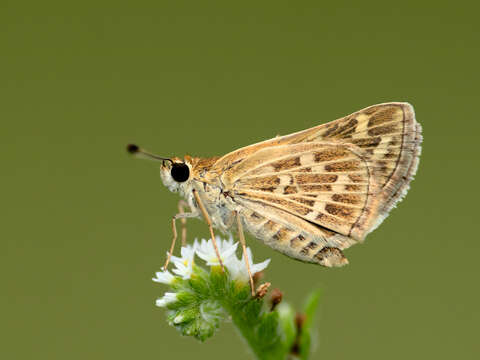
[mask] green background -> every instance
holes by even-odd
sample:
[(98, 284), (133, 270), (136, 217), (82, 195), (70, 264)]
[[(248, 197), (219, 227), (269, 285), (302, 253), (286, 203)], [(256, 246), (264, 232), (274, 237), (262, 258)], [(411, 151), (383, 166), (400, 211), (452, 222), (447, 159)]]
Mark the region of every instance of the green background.
[[(166, 324), (164, 311), (153, 304), (166, 288), (150, 281), (162, 262), (171, 238), (170, 221), (179, 198), (161, 186), (157, 164), (134, 160), (125, 154), (125, 143), (136, 142), (164, 156), (191, 154), (199, 156), (221, 155), (232, 150), (280, 134), (286, 134), (343, 116), (372, 104), (389, 101), (411, 101), (424, 131), (423, 151), (417, 176), (407, 197), (365, 244), (348, 249), (349, 267), (331, 270), (292, 261), (249, 237), (256, 259), (273, 258), (266, 278), (285, 293), (285, 299), (299, 307), (310, 289), (321, 288), (323, 295), (319, 314), (316, 359), (478, 359), (479, 352), (478, 221), (474, 222), (478, 201), (478, 153), (479, 49), (478, 7), (466, 2), (348, 2), (292, 1), (254, 2), (164, 1), (136, 2), (110, 1), (59, 2), (2, 0), (0, 6), (1, 240), (1, 359), (167, 359), (247, 359), (246, 349), (230, 323), (223, 324), (219, 332), (205, 344), (183, 337)], [(189, 221), (189, 234), (207, 237), (207, 228), (200, 220)]]

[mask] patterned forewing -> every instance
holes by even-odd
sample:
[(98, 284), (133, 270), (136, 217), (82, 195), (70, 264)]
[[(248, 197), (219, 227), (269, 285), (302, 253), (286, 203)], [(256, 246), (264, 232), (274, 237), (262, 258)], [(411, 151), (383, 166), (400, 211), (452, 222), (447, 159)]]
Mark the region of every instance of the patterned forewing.
[(335, 121), (319, 126), (300, 141), (330, 141), (335, 140), (353, 144), (359, 148), (362, 156), (366, 159), (369, 170), (370, 183), (375, 185), (370, 187), (370, 196), (363, 213), (351, 235), (356, 238), (362, 238), (379, 225), (398, 201), (402, 199), (408, 190), (409, 184), (416, 172), (421, 148), (420, 144), (422, 140), (420, 125), (416, 122), (413, 107), (406, 103), (388, 103), (372, 106)]
[(399, 162), (408, 153), (413, 154), (419, 145), (419, 139), (417, 135), (417, 129), (412, 107), (408, 104), (392, 103), (375, 105), (345, 117), (318, 127), (301, 141), (314, 142), (329, 140), (338, 140), (356, 145), (362, 149), (362, 153), (369, 161), (369, 166), (371, 170), (371, 176), (375, 177), (377, 184), (382, 188), (388, 185), (394, 174), (403, 165)]
[[(334, 121), (292, 134), (279, 137), (239, 149), (219, 159), (211, 171), (217, 176), (236, 168), (243, 177), (244, 191), (254, 191), (253, 195), (267, 197), (278, 206), (285, 204), (278, 204), (280, 192), (295, 192), (288, 199), (299, 196), (303, 199), (312, 194), (307, 191), (318, 191), (315, 198), (325, 190), (336, 194), (337, 200), (356, 201), (350, 196), (351, 191), (363, 192), (368, 191), (369, 195), (362, 214), (349, 235), (360, 240), (378, 226), (397, 202), (403, 198), (416, 171), (421, 148), (421, 126), (416, 122), (413, 107), (407, 103), (387, 103), (371, 106)], [(276, 167), (272, 164), (263, 166), (261, 156), (256, 155), (269, 148), (273, 149), (295, 144), (320, 144), (331, 143), (343, 144), (359, 156), (366, 164), (368, 175), (357, 174), (361, 169), (354, 170), (355, 164), (346, 159), (340, 161), (323, 159), (324, 162), (335, 161), (336, 172), (332, 167), (328, 169), (314, 161), (313, 154), (304, 154), (300, 157), (285, 157), (279, 160)], [(315, 182), (304, 182), (303, 188), (298, 174), (303, 172), (305, 181), (311, 176), (315, 176)], [(351, 216), (344, 212), (344, 220), (356, 217), (357, 210), (352, 210)], [(317, 216), (336, 216), (327, 211), (325, 207)], [(339, 175), (336, 180), (328, 183), (328, 176)], [(253, 181), (255, 182), (255, 190), (247, 189)], [(282, 191), (277, 188), (271, 192), (266, 190), (281, 185)], [(346, 171), (351, 171), (351, 176), (345, 179)], [(288, 174), (290, 170), (295, 170), (295, 177)], [(338, 225), (337, 229), (345, 230), (346, 226)], [(342, 191), (347, 191), (348, 198), (343, 197)], [(253, 175), (258, 177), (258, 183), (252, 180)], [(227, 178), (233, 178), (236, 174), (230, 173)], [(252, 165), (252, 158), (260, 162)], [(289, 184), (290, 179), (294, 180), (296, 184)], [(301, 203), (304, 208), (310, 204)], [(311, 212), (308, 217), (313, 217)]]
[(308, 144), (295, 144), (263, 149), (257, 152), (237, 165), (226, 171), (222, 176), (222, 181), (229, 188), (234, 198), (241, 198), (268, 206), (277, 208), (308, 221), (345, 236), (350, 236), (352, 230), (360, 217), (367, 202), (369, 183), (368, 168), (366, 162), (354, 150), (352, 146), (330, 143), (310, 143)]

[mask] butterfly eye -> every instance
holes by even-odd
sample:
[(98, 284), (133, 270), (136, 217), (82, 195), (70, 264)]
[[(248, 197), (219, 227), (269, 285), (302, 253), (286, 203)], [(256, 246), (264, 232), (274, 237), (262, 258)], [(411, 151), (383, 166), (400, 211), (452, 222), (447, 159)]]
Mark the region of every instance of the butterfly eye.
[(188, 166), (184, 163), (174, 163), (172, 166), (171, 171), (171, 175), (174, 180), (178, 182), (184, 182), (188, 180), (190, 171)]

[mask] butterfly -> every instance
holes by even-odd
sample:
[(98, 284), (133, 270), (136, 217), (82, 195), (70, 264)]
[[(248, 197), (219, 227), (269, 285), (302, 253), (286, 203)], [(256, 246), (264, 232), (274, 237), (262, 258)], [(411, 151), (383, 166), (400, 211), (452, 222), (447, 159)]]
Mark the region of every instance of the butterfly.
[[(220, 263), (223, 267), (215, 242), (214, 228), (224, 233), (237, 232), (245, 252), (244, 230), (272, 248), (292, 258), (329, 267), (343, 266), (349, 262), (342, 251), (361, 241), (384, 220), (396, 203), (404, 197), (416, 172), (421, 150), (421, 126), (416, 121), (413, 107), (407, 103), (393, 102), (374, 105), (333, 121), (309, 129), (246, 146), (220, 157), (200, 158), (187, 155), (183, 157), (162, 158), (133, 145), (128, 145), (128, 151), (137, 155), (162, 161), (160, 172), (163, 183), (170, 191), (179, 193), (187, 202), (180, 203), (180, 212), (173, 217), (172, 225), (174, 236), (169, 254), (171, 255), (176, 237), (175, 220), (197, 217), (206, 219)], [(185, 204), (190, 208), (190, 212), (184, 212)]]

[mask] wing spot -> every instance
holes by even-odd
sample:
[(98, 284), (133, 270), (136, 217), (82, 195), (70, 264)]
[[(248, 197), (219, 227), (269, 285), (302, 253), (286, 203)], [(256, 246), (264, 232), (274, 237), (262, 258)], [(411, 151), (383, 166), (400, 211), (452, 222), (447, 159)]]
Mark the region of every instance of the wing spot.
[(338, 175), (332, 174), (301, 174), (295, 176), (296, 182), (299, 184), (314, 184), (329, 183), (333, 183), (337, 181), (338, 177)]
[(285, 186), (283, 193), (284, 194), (293, 194), (297, 193), (297, 188), (294, 186), (287, 185), (289, 186)]
[(314, 153), (314, 161), (317, 162), (329, 161), (338, 159), (343, 158), (348, 155), (349, 155), (349, 152), (344, 148), (340, 148), (336, 147), (338, 148), (330, 148), (326, 150)]
[(352, 143), (362, 148), (372, 147), (376, 147), (380, 144), (381, 140), (381, 137), (374, 137), (372, 138), (364, 138), (354, 139), (353, 138)]
[(278, 224), (270, 220), (268, 220), (264, 225), (264, 227), (265, 229), (270, 231), (274, 230), (277, 225)]
[(325, 205), (325, 209), (329, 214), (340, 217), (348, 219), (352, 218), (354, 214), (354, 209), (348, 207), (330, 203), (329, 203)]
[(299, 202), (305, 205), (307, 205), (313, 207), (315, 203), (315, 201), (313, 200), (306, 199), (299, 197), (293, 197), (292, 200)]
[(284, 160), (280, 160), (271, 164), (275, 170), (276, 171), (282, 171), (301, 166), (300, 158), (299, 157), (295, 157), (295, 158), (286, 159)]
[(363, 113), (367, 115), (370, 115), (374, 113), (378, 110), (378, 107), (377, 106), (373, 106), (373, 107), (366, 109), (361, 113)]
[(321, 265), (332, 267), (330, 266), (341, 266), (347, 264), (348, 262), (342, 251), (340, 249), (333, 247), (326, 247), (318, 251), (313, 257), (318, 260)]
[(328, 137), (337, 130), (338, 126), (338, 124), (336, 123), (332, 124), (330, 124), (327, 129), (323, 135), (324, 137)]
[(301, 185), (300, 187), (302, 191), (307, 193), (314, 192), (328, 192), (332, 191), (332, 185), (328, 184), (325, 184), (321, 185)]
[(398, 109), (394, 107), (388, 107), (388, 108), (380, 110), (369, 119), (368, 123), (368, 127), (371, 127), (379, 125), (394, 120), (394, 115), (397, 111)]
[(273, 193), (276, 189), (276, 187), (265, 187), (258, 189), (261, 191), (267, 192), (271, 192)]
[(302, 235), (301, 234), (297, 236), (290, 240), (290, 246), (295, 248), (296, 247), (300, 245), (300, 243), (302, 243), (307, 239)]
[(290, 236), (291, 236), (292, 232), (290, 229), (284, 228), (280, 228), (272, 237), (273, 239), (277, 241), (281, 241), (285, 239)]
[(348, 161), (344, 161), (325, 165), (325, 170), (331, 172), (332, 172), (354, 171), (359, 170), (360, 162), (357, 160), (350, 160)]
[(360, 196), (356, 194), (333, 194), (332, 196), (332, 200), (336, 202), (338, 202), (350, 204), (359, 204), (363, 201), (361, 201), (361, 196)]
[(272, 175), (270, 176), (260, 176), (242, 180), (239, 182), (243, 185), (247, 185), (252, 187), (254, 188), (271, 187), (269, 186), (279, 185), (281, 180), (278, 176)]
[(333, 127), (327, 130), (323, 135), (325, 137), (346, 137), (351, 134), (355, 132), (358, 121), (354, 118), (346, 117), (339, 122), (335, 123)]
[(368, 135), (371, 136), (385, 135), (386, 134), (396, 132), (398, 128), (397, 125), (398, 124), (389, 124), (391, 125), (387, 125), (375, 127), (368, 130)]
[(313, 250), (318, 247), (318, 244), (314, 242), (311, 242), (305, 246), (300, 252), (303, 255), (308, 255), (311, 249), (312, 250)]
[(251, 212), (253, 213), (249, 216), (252, 218), (256, 219), (260, 219), (262, 218), (258, 213), (254, 212)]
[(362, 182), (364, 181), (364, 179), (362, 175), (354, 174), (349, 174), (348, 176), (351, 181), (355, 183)]
[(316, 220), (326, 224), (329, 224), (335, 226), (341, 226), (342, 224), (342, 222), (338, 219), (332, 216), (324, 214), (325, 213), (318, 213)]
[(389, 152), (385, 154), (384, 153), (384, 158), (387, 159), (393, 159), (398, 157), (399, 155), (400, 154), (391, 151)]

